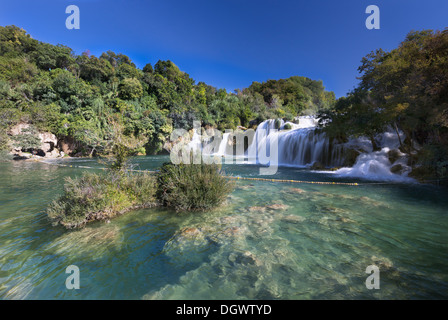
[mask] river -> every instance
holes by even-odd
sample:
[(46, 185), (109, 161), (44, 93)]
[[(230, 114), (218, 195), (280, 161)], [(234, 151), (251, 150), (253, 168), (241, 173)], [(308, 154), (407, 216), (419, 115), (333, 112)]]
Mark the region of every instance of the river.
[[(282, 167), (270, 178), (311, 181), (359, 182), (359, 185), (328, 185), (239, 180), (224, 206), (211, 212), (182, 214), (159, 208), (133, 211), (107, 222), (94, 222), (83, 229), (70, 231), (50, 225), (45, 212), (47, 205), (62, 192), (65, 177), (79, 176), (85, 169), (76, 166), (102, 167), (94, 159), (68, 159), (49, 164), (19, 161), (0, 163), (0, 298), (5, 299), (417, 299), (448, 299), (448, 204), (447, 189), (412, 183), (378, 182), (356, 178), (339, 177), (327, 172), (316, 172), (301, 168)], [(258, 177), (259, 169), (256, 165), (223, 165), (226, 174), (244, 177)], [(134, 162), (141, 170), (154, 170), (170, 159), (166, 156), (136, 157)], [(66, 267), (75, 264), (80, 270), (80, 290), (68, 290), (65, 285)], [(368, 290), (365, 284), (368, 265), (377, 265), (380, 271), (380, 290)], [(54, 163), (61, 163), (72, 167), (58, 166)]]

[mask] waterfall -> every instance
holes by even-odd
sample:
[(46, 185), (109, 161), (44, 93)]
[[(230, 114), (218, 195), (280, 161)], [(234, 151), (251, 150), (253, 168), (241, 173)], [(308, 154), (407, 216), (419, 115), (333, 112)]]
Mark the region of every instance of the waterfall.
[[(324, 171), (342, 177), (353, 177), (377, 180), (410, 180), (406, 175), (412, 170), (407, 164), (407, 155), (402, 153), (398, 150), (399, 140), (396, 133), (391, 129), (375, 137), (377, 145), (381, 147), (379, 151), (374, 151), (370, 140), (365, 137), (353, 138), (345, 143), (338, 143), (330, 140), (317, 126), (318, 119), (311, 116), (297, 118), (300, 123), (285, 122), (280, 119), (270, 119), (259, 124), (255, 132), (252, 142), (245, 151), (245, 155), (248, 159), (248, 163), (258, 164), (262, 152), (268, 153), (271, 142), (276, 141), (278, 148), (278, 157), (277, 164), (281, 166), (304, 167), (315, 167), (321, 169), (325, 168), (343, 167), (348, 149), (360, 150), (360, 154), (352, 167), (344, 167), (334, 171)], [(216, 145), (210, 144), (211, 137), (201, 139), (201, 135), (195, 131), (189, 145), (194, 150), (202, 150), (203, 154), (221, 156), (233, 156), (233, 141), (234, 135), (230, 133), (224, 133), (221, 140), (216, 140)], [(400, 132), (400, 139), (404, 140), (404, 134)], [(394, 152), (395, 157), (390, 157), (390, 152)], [(286, 129), (287, 125), (291, 128)]]
[[(351, 147), (355, 146), (365, 151), (358, 156), (354, 165), (351, 167), (342, 168), (334, 172), (335, 175), (342, 177), (354, 177), (375, 180), (406, 181), (415, 181), (407, 176), (410, 172), (411, 168), (408, 164), (408, 156), (399, 150), (399, 140), (397, 135), (391, 128), (385, 132), (375, 137), (376, 142), (380, 149), (379, 151), (374, 151), (370, 140), (363, 138), (351, 139), (346, 145)], [(395, 152), (396, 160), (390, 157), (391, 152)], [(400, 132), (400, 138), (404, 140), (404, 134)]]
[[(303, 167), (310, 166), (316, 163), (329, 167), (342, 165), (343, 159), (342, 147), (340, 145), (332, 144), (326, 136), (316, 128), (317, 120), (312, 117), (299, 117), (299, 124), (295, 124), (290, 122), (284, 123), (282, 119), (277, 124), (280, 130), (274, 131), (277, 120), (267, 120), (260, 124), (257, 128), (254, 141), (249, 147), (248, 154), (257, 155), (261, 152), (261, 146), (269, 144), (271, 139), (277, 139), (278, 145), (278, 164), (284, 166), (292, 166)], [(285, 130), (286, 123), (290, 125), (291, 129)]]
[(216, 154), (216, 155), (221, 156), (225, 156), (227, 153), (228, 155), (227, 148), (229, 145), (229, 138), (231, 135), (231, 133), (224, 133), (222, 139), (221, 143), (220, 143), (218, 151)]
[(202, 142), (201, 135), (196, 132), (196, 129), (194, 129), (193, 135), (190, 142), (188, 143), (188, 147), (195, 151), (202, 150)]

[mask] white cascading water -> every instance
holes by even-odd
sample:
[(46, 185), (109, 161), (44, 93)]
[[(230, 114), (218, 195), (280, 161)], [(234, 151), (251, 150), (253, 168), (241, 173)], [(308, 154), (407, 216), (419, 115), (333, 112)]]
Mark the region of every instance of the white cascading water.
[[(326, 167), (341, 167), (344, 162), (344, 149), (353, 148), (364, 151), (358, 157), (353, 167), (346, 167), (330, 172), (336, 176), (364, 178), (374, 180), (412, 180), (406, 176), (411, 171), (407, 164), (407, 159), (406, 155), (398, 151), (399, 141), (396, 133), (391, 130), (377, 136), (376, 141), (381, 150), (373, 151), (372, 145), (369, 139), (363, 138), (350, 139), (347, 143), (343, 144), (332, 143), (323, 132), (317, 129), (318, 119), (310, 116), (299, 118), (299, 125), (289, 122), (285, 123), (282, 119), (277, 125), (281, 130), (275, 130), (276, 120), (272, 119), (264, 121), (258, 126), (252, 143), (246, 151), (246, 155), (258, 155), (253, 159), (249, 158), (249, 163), (258, 163), (258, 156), (262, 146), (269, 145), (271, 139), (278, 139), (278, 164), (282, 166), (309, 167), (317, 163)], [(213, 155), (222, 156), (232, 156), (233, 150), (232, 144), (229, 140), (234, 136), (230, 133), (224, 133), (218, 149)], [(194, 132), (192, 140), (189, 144), (194, 150), (202, 150), (201, 136)], [(396, 149), (399, 155), (397, 160), (391, 163), (388, 152)], [(398, 165), (402, 166), (399, 174), (391, 172), (391, 168)], [(290, 125), (292, 129), (284, 130), (286, 124)], [(405, 138), (401, 132), (401, 140)], [(206, 154), (211, 152), (205, 152), (207, 148), (202, 151)]]
[(225, 156), (227, 153), (227, 149), (229, 145), (229, 138), (231, 137), (231, 133), (224, 133), (222, 137), (222, 140), (219, 146), (218, 152), (214, 155), (221, 156)]
[(194, 130), (194, 132), (190, 142), (188, 143), (188, 147), (195, 151), (200, 150), (202, 150), (202, 142), (201, 135), (196, 132), (196, 130)]
[[(380, 149), (379, 151), (374, 151), (370, 140), (364, 138), (352, 139), (345, 146), (356, 147), (366, 152), (360, 154), (356, 160), (355, 164), (349, 168), (342, 168), (334, 172), (335, 175), (343, 177), (355, 177), (373, 180), (407, 181), (415, 181), (407, 176), (411, 169), (407, 164), (407, 155), (398, 150), (400, 143), (397, 134), (391, 130), (378, 135), (375, 139)], [(392, 164), (388, 153), (393, 150), (398, 154), (397, 158)], [(391, 169), (398, 166), (402, 169), (397, 173), (393, 173)], [(404, 140), (404, 134), (400, 133), (401, 140)]]
[[(343, 163), (342, 152), (343, 148), (339, 145), (331, 144), (325, 134), (316, 130), (317, 119), (310, 117), (299, 117), (299, 124), (295, 124), (290, 122), (285, 123), (281, 119), (279, 125), (280, 130), (274, 130), (276, 120), (267, 120), (260, 124), (257, 128), (254, 141), (249, 147), (248, 154), (259, 154), (261, 146), (270, 143), (270, 139), (277, 139), (278, 143), (278, 164), (284, 166), (289, 166), (304, 167), (319, 163), (325, 166), (339, 166)], [(291, 126), (291, 130), (284, 130), (286, 124)]]

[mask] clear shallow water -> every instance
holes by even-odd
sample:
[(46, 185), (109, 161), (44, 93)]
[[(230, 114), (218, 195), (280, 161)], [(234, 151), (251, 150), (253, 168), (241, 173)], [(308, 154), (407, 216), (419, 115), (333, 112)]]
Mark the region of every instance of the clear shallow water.
[[(423, 185), (389, 184), (352, 186), (278, 183), (253, 181), (239, 181), (225, 206), (212, 212), (181, 215), (162, 209), (138, 210), (114, 219), (108, 224), (102, 222), (94, 223), (81, 230), (69, 231), (59, 227), (52, 227), (45, 214), (45, 207), (62, 191), (63, 177), (80, 175), (84, 169), (63, 167), (40, 163), (14, 162), (0, 164), (0, 299), (290, 299), (365, 299), (448, 298), (448, 190)], [(318, 181), (354, 181), (335, 179), (334, 175), (291, 168), (281, 168), (273, 178)], [(81, 290), (65, 289), (65, 268), (70, 264), (78, 265), (81, 275)], [(372, 291), (365, 288), (366, 266), (376, 264), (381, 271), (381, 289)], [(258, 166), (223, 166), (228, 175), (258, 176)], [(139, 169), (154, 170), (169, 158), (165, 156), (137, 158)], [(86, 159), (62, 160), (65, 164), (100, 167), (95, 161)]]

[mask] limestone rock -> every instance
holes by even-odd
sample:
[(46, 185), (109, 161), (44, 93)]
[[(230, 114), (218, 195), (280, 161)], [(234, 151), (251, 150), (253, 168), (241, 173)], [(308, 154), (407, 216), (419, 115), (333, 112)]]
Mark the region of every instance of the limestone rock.
[[(40, 140), (40, 146), (32, 151), (35, 156), (49, 158), (54, 158), (61, 157), (61, 153), (58, 149), (58, 141), (57, 137), (53, 134), (49, 132), (38, 132), (37, 135)], [(11, 128), (8, 135), (15, 136), (22, 134), (25, 130), (30, 128), (31, 125), (27, 123), (19, 123)], [(23, 152), (20, 148), (14, 148), (12, 151), (16, 160), (28, 159), (34, 156), (32, 154)]]

